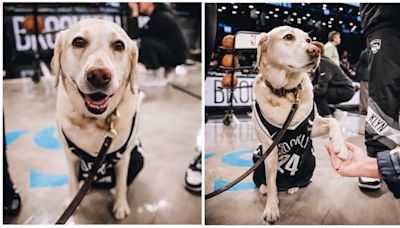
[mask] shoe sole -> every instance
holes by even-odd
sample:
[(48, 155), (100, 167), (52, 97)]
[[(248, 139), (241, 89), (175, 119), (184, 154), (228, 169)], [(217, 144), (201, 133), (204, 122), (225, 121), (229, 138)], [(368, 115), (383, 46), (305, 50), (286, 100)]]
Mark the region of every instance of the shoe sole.
[(380, 189), (381, 185), (380, 184), (378, 185), (370, 185), (366, 184), (358, 183), (358, 185), (360, 188), (367, 189), (371, 189), (376, 190)]

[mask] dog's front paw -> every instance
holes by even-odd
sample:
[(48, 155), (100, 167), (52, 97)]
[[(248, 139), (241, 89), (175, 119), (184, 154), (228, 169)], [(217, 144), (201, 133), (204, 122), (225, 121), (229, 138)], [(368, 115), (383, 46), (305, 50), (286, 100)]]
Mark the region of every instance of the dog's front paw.
[(272, 224), (278, 220), (280, 216), (278, 204), (276, 202), (272, 203), (268, 203), (268, 201), (265, 209), (263, 213), (263, 220), (271, 224)]
[(294, 188), (289, 188), (287, 191), (289, 195), (291, 195), (298, 191), (299, 189), (299, 187), (292, 187)]
[(260, 184), (259, 190), (262, 195), (267, 195), (267, 186), (263, 184), (261, 186)]
[(113, 211), (115, 219), (120, 220), (126, 218), (130, 213), (130, 209), (127, 201), (126, 201), (119, 203), (115, 203), (113, 209)]
[(332, 143), (334, 152), (336, 153), (334, 154), (337, 154), (339, 158), (343, 160), (347, 160), (350, 159), (351, 155), (350, 152), (349, 152), (343, 142), (343, 144), (336, 143)]

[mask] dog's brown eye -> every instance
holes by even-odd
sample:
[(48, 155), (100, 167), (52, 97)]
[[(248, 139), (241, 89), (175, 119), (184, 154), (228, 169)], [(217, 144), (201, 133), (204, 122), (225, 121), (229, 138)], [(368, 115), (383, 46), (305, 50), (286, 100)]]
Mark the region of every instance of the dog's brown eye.
[(306, 41), (307, 43), (311, 43), (311, 39), (309, 38), (307, 38)]
[(125, 46), (123, 42), (118, 40), (119, 41), (115, 41), (113, 44), (113, 48), (118, 51), (121, 51), (125, 49)]
[(88, 42), (83, 38), (81, 37), (78, 37), (74, 38), (72, 42), (72, 46), (76, 48), (84, 48), (86, 47)]
[(294, 40), (294, 36), (290, 34), (288, 34), (284, 36), (285, 41), (286, 40), (290, 40), (288, 41)]

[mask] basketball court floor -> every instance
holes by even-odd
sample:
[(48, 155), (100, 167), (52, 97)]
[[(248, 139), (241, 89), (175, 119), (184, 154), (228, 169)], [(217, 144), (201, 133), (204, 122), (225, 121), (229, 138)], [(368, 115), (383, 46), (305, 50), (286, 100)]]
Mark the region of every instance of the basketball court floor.
[[(343, 178), (332, 169), (325, 146), (329, 140), (323, 137), (313, 140), (314, 144), (316, 160), (316, 166), (311, 184), (292, 195), (288, 195), (287, 192), (279, 192), (280, 220), (274, 224), (297, 224), (309, 225), (328, 224), (400, 224), (400, 201), (395, 199), (384, 183), (379, 191), (368, 192), (359, 190), (357, 183), (357, 178)], [(205, 192), (208, 193), (221, 187), (233, 180), (254, 164), (251, 159), (253, 151), (257, 148), (258, 144), (251, 120), (247, 119), (239, 119), (240, 123), (233, 126), (225, 127), (221, 120), (209, 121), (205, 126)], [(228, 191), (206, 201), (205, 208), (206, 224), (263, 224), (262, 215), (266, 202), (266, 196), (262, 196), (256, 189), (251, 175)], [(364, 148), (364, 136), (358, 134), (358, 116), (354, 114), (346, 114), (340, 120), (341, 127), (348, 141)]]
[[(114, 196), (107, 190), (93, 190), (85, 197), (80, 206), (68, 223), (73, 224), (111, 224), (115, 223), (130, 224), (201, 224), (201, 198), (186, 191), (184, 187), (185, 172), (191, 160), (196, 156), (195, 149), (197, 134), (202, 124), (201, 111), (201, 100), (169, 87), (142, 88), (146, 95), (142, 108), (139, 133), (144, 149), (144, 167), (128, 190), (128, 197), (131, 213), (126, 219), (118, 221), (113, 218), (111, 211)], [(63, 212), (63, 203), (68, 194), (68, 181), (66, 161), (55, 131), (55, 92), (52, 88), (52, 80), (43, 80), (35, 86), (30, 78), (25, 79), (9, 80), (3, 80), (5, 124), (6, 130), (7, 154), (11, 176), (20, 191), (22, 202), (22, 209), (18, 216), (12, 217), (4, 217), (4, 223), (19, 224), (53, 224)], [(185, 88), (201, 96), (201, 73), (200, 66), (198, 65), (188, 70), (186, 74), (188, 84)]]

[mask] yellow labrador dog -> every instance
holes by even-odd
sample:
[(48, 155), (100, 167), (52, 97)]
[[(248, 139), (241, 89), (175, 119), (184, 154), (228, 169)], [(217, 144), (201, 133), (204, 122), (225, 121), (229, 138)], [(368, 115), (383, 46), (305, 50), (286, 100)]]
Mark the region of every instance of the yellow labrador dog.
[[(79, 188), (79, 182), (86, 178), (101, 147), (105, 136), (110, 129), (109, 120), (113, 120), (114, 128), (117, 133), (109, 149), (104, 163), (98, 172), (94, 186), (110, 188), (115, 187), (115, 197), (113, 211), (115, 219), (123, 219), (131, 212), (127, 200), (127, 189), (128, 171), (132, 162), (142, 162), (132, 159), (132, 151), (137, 143), (137, 117), (136, 113), (140, 102), (139, 93), (135, 83), (137, 68), (138, 52), (136, 44), (129, 37), (121, 27), (109, 21), (97, 19), (87, 19), (77, 23), (68, 29), (59, 33), (56, 39), (52, 68), (56, 75), (56, 84), (58, 88), (57, 105), (57, 115), (58, 133), (65, 151), (69, 170), (70, 188), (70, 200), (74, 197)], [(129, 175), (137, 175), (138, 169), (132, 173), (129, 169)]]
[(292, 194), (300, 188), (309, 184), (315, 165), (311, 138), (317, 136), (328, 133), (334, 149), (344, 159), (348, 157), (342, 134), (336, 120), (332, 118), (323, 118), (319, 116), (314, 105), (313, 96), (313, 87), (308, 74), (319, 65), (320, 57), (320, 50), (312, 44), (308, 34), (299, 29), (286, 26), (274, 28), (268, 33), (262, 33), (258, 44), (257, 59), (257, 64), (259, 71), (254, 84), (254, 90), (256, 97), (256, 102), (253, 109), (253, 121), (257, 136), (261, 144), (258, 156), (267, 150), (289, 113), (297, 93), (300, 101), (298, 109), (284, 137), (272, 151), (261, 167), (254, 172), (253, 178), (261, 193), (267, 195), (267, 201), (262, 220), (272, 223), (279, 219), (278, 190), (285, 190)]

